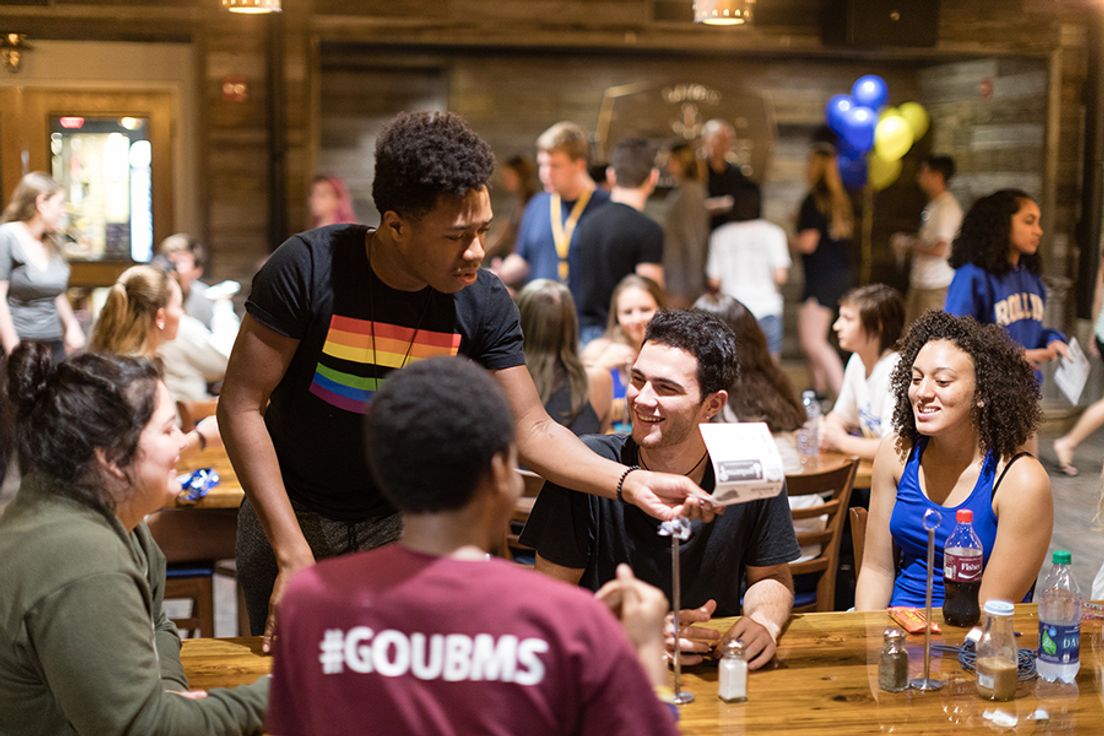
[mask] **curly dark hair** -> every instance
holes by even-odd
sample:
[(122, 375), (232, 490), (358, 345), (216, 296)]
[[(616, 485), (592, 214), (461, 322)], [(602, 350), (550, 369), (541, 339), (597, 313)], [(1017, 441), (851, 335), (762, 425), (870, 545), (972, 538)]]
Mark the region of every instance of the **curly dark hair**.
[(893, 424), (898, 437), (898, 450), (903, 456), (919, 439), (912, 406), (908, 395), (914, 362), (923, 345), (936, 340), (948, 340), (972, 358), (976, 375), (975, 398), (983, 404), (972, 409), (972, 420), (978, 432), (979, 449), (992, 451), (998, 457), (1006, 457), (1014, 453), (1036, 430), (1041, 419), (1040, 392), (1033, 371), (1023, 356), (1023, 350), (999, 326), (978, 324), (972, 317), (955, 317), (941, 311), (930, 311), (916, 320), (905, 335), (899, 348), (900, 359), (891, 376), (891, 388), (895, 401)]
[[(963, 219), (959, 234), (955, 239), (949, 261), (951, 266), (957, 269), (968, 262), (996, 275), (1003, 275), (1011, 270), (1009, 255), (1012, 217), (1018, 212), (1025, 201), (1034, 201), (1033, 197), (1019, 189), (1005, 189), (993, 193), (976, 201)], [(1020, 263), (1032, 273), (1039, 274), (1041, 270), (1041, 261), (1039, 254), (1021, 255)]]
[(501, 388), (486, 370), (464, 358), (437, 357), (419, 361), (388, 376), (383, 386), (373, 397), (366, 416), (365, 437), (369, 465), (384, 497), (403, 513), (432, 513), (463, 508), (472, 498), (479, 483), (490, 471), (493, 458), (509, 451), (515, 432), (513, 415)]
[(735, 335), (726, 323), (717, 315), (699, 310), (662, 310), (657, 312), (648, 326), (644, 338), (644, 343), (653, 342), (680, 349), (693, 356), (697, 362), (697, 377), (702, 401), (706, 396), (721, 390), (729, 390), (738, 376), (738, 358)]
[(405, 217), (418, 218), (432, 210), (441, 195), (464, 196), (487, 185), (494, 167), (494, 156), (490, 146), (457, 115), (452, 113), (419, 112), (400, 114), (391, 122), (378, 139), (375, 150), (375, 176), (373, 184), (373, 200), (380, 214), (393, 211)]

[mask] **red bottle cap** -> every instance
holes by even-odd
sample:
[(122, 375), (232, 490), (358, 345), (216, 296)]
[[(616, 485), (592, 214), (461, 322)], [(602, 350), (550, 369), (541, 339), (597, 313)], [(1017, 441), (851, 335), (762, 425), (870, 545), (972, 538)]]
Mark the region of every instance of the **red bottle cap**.
[(972, 510), (966, 509), (960, 509), (956, 511), (956, 521), (959, 523), (972, 523), (973, 519), (973, 514)]

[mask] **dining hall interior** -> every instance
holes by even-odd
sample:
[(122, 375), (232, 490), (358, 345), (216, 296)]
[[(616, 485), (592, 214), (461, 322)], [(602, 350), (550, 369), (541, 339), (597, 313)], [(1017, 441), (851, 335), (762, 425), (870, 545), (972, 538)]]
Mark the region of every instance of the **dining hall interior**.
[(0, 733), (688, 733), (964, 733), (990, 728), (1093, 734), (1104, 708), (1104, 431), (1104, 0), (13, 0), (0, 5), (0, 339), (5, 355), (0, 437), (0, 692)]

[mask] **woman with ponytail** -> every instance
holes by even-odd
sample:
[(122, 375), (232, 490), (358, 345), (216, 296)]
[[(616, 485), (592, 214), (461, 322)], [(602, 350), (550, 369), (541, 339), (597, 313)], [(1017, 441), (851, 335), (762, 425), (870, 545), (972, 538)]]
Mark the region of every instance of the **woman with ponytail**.
[(70, 269), (52, 236), (62, 228), (65, 217), (64, 194), (61, 185), (44, 172), (33, 172), (23, 177), (13, 192), (12, 199), (4, 210), (0, 227), (0, 343), (7, 355), (22, 341), (28, 340), (47, 344), (55, 361), (61, 361), (67, 352), (74, 352), (84, 346), (85, 338), (66, 295)]
[[(174, 278), (164, 270), (149, 265), (138, 265), (127, 269), (110, 289), (106, 300), (93, 328), (90, 347), (94, 351), (155, 360), (161, 347), (175, 339), (184, 313), (181, 288)], [(211, 416), (202, 419), (185, 436), (184, 454), (213, 445), (222, 446), (216, 418)]]
[(821, 143), (811, 151), (807, 173), (810, 190), (802, 204), (798, 220), (795, 248), (802, 256), (805, 283), (798, 315), (798, 333), (802, 349), (806, 356), (813, 389), (820, 393), (831, 392), (838, 395), (843, 382), (843, 364), (827, 338), (839, 299), (854, 283), (855, 277), (852, 264), (851, 245), (854, 223), (852, 204), (840, 178), (835, 147)]
[(8, 367), (8, 398), (14, 403), (15, 439), (23, 476), (17, 498), (0, 516), (0, 668), (0, 721), (6, 734), (72, 733), (89, 734), (251, 734), (261, 730), (267, 699), (267, 678), (248, 686), (204, 692), (190, 690), (179, 660), (180, 639), (162, 607), (166, 564), (143, 519), (173, 499), (175, 468), (185, 437), (176, 426), (174, 405), (154, 366), (149, 360), (86, 353), (54, 365), (47, 346), (25, 343), (12, 354)]

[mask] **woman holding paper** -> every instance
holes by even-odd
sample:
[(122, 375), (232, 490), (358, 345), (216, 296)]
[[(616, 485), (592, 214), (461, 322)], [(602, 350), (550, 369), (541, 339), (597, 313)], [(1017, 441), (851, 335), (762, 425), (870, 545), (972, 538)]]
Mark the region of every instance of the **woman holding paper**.
[[(942, 516), (941, 525), (936, 529), (932, 604), (943, 605), (944, 545), (956, 522), (956, 511), (972, 510), (974, 528), (982, 543), (983, 561), (979, 598), (982, 605), (987, 599), (1023, 600), (1034, 583), (1050, 541), (1053, 524), (1052, 496), (1047, 473), (1035, 458), (1018, 450), (1039, 425), (1038, 386), (1022, 353), (995, 327), (933, 311), (916, 320), (905, 337), (891, 382), (895, 403), (893, 418), (894, 434), (883, 439), (874, 463), (872, 492), (863, 563), (856, 589), (856, 610), (876, 610), (889, 606), (924, 606), (927, 571), (927, 534), (921, 522), (926, 511), (934, 509)], [(900, 566), (897, 570), (894, 547), (900, 550)]]
[[(1055, 440), (1053, 446), (1060, 470), (1067, 476), (1077, 476), (1079, 471), (1073, 463), (1076, 448), (1087, 438), (1104, 425), (1104, 399), (1100, 399), (1085, 409), (1072, 429), (1061, 437)], [(1104, 312), (1101, 308), (1102, 304), (1102, 289), (1104, 289), (1104, 260), (1098, 268), (1094, 294), (1093, 311), (1095, 318), (1093, 339), (1089, 344), (1089, 352), (1098, 359), (1104, 357)]]

